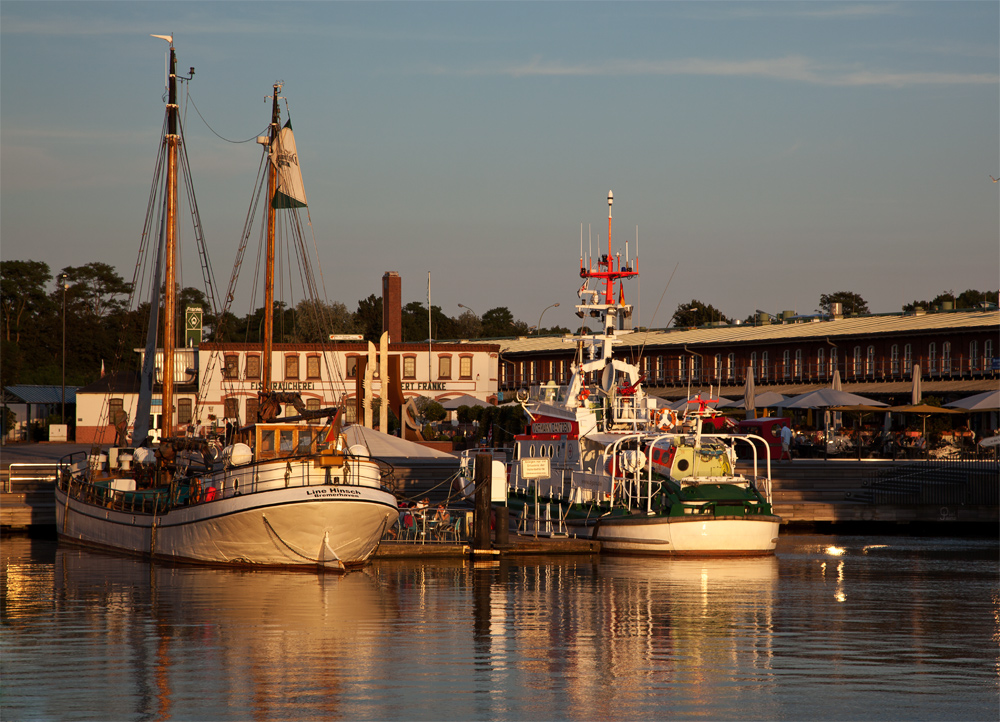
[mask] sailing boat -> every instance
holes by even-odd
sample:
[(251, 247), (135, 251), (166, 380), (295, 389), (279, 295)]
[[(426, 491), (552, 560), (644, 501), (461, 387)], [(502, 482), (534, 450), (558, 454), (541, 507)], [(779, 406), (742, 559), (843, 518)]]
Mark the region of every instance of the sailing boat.
[[(207, 437), (174, 434), (173, 414), (176, 296), (175, 279), (178, 155), (183, 136), (178, 115), (176, 59), (172, 36), (157, 36), (170, 43), (168, 86), (161, 164), (166, 169), (157, 268), (151, 293), (150, 321), (132, 438), (137, 446), (112, 448), (107, 457), (114, 460), (109, 469), (72, 456), (64, 460), (56, 490), (57, 531), (61, 540), (172, 561), (211, 564), (318, 569), (342, 571), (365, 564), (398, 514), (396, 498), (386, 486), (385, 466), (360, 446), (348, 448), (338, 408), (307, 410), (296, 394), (276, 393), (270, 378), (275, 214), (306, 202), (300, 175), (295, 179), (288, 169), (298, 162), (290, 127), (281, 128), (278, 101), (280, 86), (276, 86), (269, 134), (259, 140), (268, 158), (268, 264), (265, 275), (266, 322), (259, 413), (251, 422), (227, 435), (224, 448), (217, 449)], [(162, 365), (162, 428), (158, 446), (152, 446), (149, 420), (153, 397), (161, 259), (165, 289)], [(278, 418), (281, 403), (302, 411), (298, 416)]]
[[(612, 192), (608, 194), (608, 251), (597, 258), (584, 254), (582, 228), (577, 316), (596, 320), (601, 328), (567, 339), (578, 347), (571, 380), (565, 387), (550, 383), (517, 392), (528, 422), (524, 433), (515, 437), (512, 458), (506, 468), (495, 458), (489, 475), (495, 485), (506, 476), (508, 504), (522, 534), (551, 535), (574, 533), (601, 541), (602, 552), (641, 555), (769, 555), (775, 550), (781, 519), (773, 514), (770, 495), (770, 461), (766, 456), (758, 460), (753, 438), (768, 445), (758, 436), (703, 433), (703, 423), (714, 415), (709, 398), (682, 419), (662, 410), (644, 388), (640, 365), (614, 355), (614, 347), (632, 333), (632, 306), (625, 302), (624, 282), (638, 278), (638, 247), (634, 258), (611, 252)], [(472, 493), (477, 449), (462, 458), (460, 485), (466, 494)], [(752, 473), (746, 476), (736, 470), (737, 445), (752, 457)]]

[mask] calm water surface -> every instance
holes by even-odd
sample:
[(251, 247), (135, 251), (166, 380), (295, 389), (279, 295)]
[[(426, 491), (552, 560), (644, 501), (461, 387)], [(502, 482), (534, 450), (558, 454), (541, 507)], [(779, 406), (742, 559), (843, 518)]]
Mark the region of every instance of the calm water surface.
[(998, 543), (993, 540), (891, 537), (785, 536), (775, 558), (751, 560), (636, 560), (607, 557), (528, 557), (474, 566), (463, 561), (385, 562), (346, 576), (220, 570), (165, 566), (17, 537), (3, 538), (0, 719), (7, 720), (238, 720), (387, 719), (547, 720), (552, 719), (997, 720), (1000, 695)]

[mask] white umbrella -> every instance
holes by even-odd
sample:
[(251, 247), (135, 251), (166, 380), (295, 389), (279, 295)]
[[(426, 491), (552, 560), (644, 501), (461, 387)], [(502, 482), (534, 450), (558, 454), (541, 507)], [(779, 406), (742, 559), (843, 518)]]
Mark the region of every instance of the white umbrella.
[(486, 407), (491, 405), (486, 402), (464, 393), (463, 395), (441, 402), (442, 407), (447, 410), (456, 410), (461, 406), (471, 406)]
[(784, 404), (784, 408), (800, 408), (809, 409), (826, 408), (838, 406), (848, 406), (863, 405), (884, 407), (888, 404), (865, 397), (830, 388), (823, 388), (818, 390), (806, 393), (792, 398)]
[(945, 407), (961, 409), (968, 411), (983, 411), (1000, 410), (1000, 389), (998, 389), (955, 401), (944, 405)]
[[(768, 391), (754, 397), (754, 403), (756, 407), (764, 408), (779, 407), (783, 407), (788, 397), (780, 393)], [(738, 400), (730, 401), (724, 404), (720, 402), (717, 408), (745, 408), (746, 402), (744, 398)]]

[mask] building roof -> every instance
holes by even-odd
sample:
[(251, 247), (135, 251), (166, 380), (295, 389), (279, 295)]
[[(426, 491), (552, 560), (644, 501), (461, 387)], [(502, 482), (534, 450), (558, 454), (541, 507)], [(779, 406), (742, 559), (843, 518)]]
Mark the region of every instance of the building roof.
[[(885, 315), (817, 320), (759, 326), (743, 325), (730, 325), (668, 330), (655, 330), (631, 333), (621, 337), (620, 346), (675, 346), (755, 344), (793, 340), (816, 340), (872, 336), (882, 334), (913, 334), (984, 330), (1000, 328), (1000, 310), (947, 312), (916, 315)], [(502, 354), (564, 352), (572, 347), (568, 343), (572, 335), (559, 336), (532, 336), (500, 340)]]
[[(61, 404), (63, 400), (63, 386), (59, 385), (52, 386), (34, 385), (13, 385), (4, 387), (4, 403), (9, 404)], [(65, 386), (65, 404), (76, 404), (76, 386)]]

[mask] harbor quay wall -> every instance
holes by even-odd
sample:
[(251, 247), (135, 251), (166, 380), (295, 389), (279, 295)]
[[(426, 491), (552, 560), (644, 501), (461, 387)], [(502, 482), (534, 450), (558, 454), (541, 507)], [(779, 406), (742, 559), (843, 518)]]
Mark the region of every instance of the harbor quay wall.
[(783, 518), (783, 524), (825, 527), (833, 529), (876, 524), (895, 526), (914, 524), (947, 524), (960, 532), (964, 523), (970, 528), (1000, 524), (1000, 464), (995, 458), (968, 461), (876, 460), (801, 460), (772, 463), (772, 494), (774, 512)]
[[(772, 464), (772, 493), (774, 509), (787, 527), (804, 526), (835, 531), (889, 525), (905, 531), (908, 525), (924, 525), (953, 533), (972, 532), (1000, 524), (1000, 463), (996, 459), (965, 462), (938, 461), (824, 460), (798, 460)], [(5, 531), (44, 529), (55, 525), (54, 499), (50, 469), (17, 468), (11, 477), (6, 458), (0, 474), (0, 527)], [(392, 464), (396, 496), (403, 502), (429, 497), (434, 504), (457, 501), (454, 482), (459, 466), (458, 457), (427, 459), (395, 459)]]

